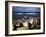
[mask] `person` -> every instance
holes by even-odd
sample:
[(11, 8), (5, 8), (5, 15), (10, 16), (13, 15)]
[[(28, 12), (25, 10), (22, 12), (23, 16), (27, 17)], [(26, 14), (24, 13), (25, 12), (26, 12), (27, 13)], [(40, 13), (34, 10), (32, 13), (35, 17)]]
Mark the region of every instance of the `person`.
[(19, 24), (21, 28), (23, 25), (22, 23)]
[(28, 27), (29, 29), (33, 29), (33, 25), (29, 22), (28, 23)]
[(15, 23), (13, 26), (13, 30), (17, 30), (17, 27)]
[(37, 28), (40, 29), (40, 19), (38, 18), (37, 24)]

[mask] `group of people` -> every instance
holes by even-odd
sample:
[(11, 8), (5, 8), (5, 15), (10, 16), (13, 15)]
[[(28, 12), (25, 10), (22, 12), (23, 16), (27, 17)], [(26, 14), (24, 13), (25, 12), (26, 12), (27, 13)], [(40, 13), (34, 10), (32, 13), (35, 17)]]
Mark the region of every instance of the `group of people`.
[(23, 22), (24, 21), (24, 22), (27, 21), (28, 24), (27, 25), (29, 29), (40, 29), (40, 18), (36, 18), (38, 19), (33, 19), (32, 24), (29, 20), (25, 20), (22, 21), (22, 20), (18, 22), (16, 22), (13, 26), (13, 30), (18, 30), (16, 29), (24, 26), (23, 24)]
[(29, 29), (40, 29), (40, 19), (35, 19), (37, 20), (34, 19), (31, 25), (30, 21), (29, 23), (28, 21), (28, 25)]

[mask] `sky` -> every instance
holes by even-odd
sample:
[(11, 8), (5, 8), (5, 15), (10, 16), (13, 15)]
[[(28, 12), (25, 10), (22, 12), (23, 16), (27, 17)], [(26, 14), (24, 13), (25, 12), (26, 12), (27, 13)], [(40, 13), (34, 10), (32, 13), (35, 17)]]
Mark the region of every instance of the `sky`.
[(38, 7), (25, 7), (13, 6), (13, 11), (16, 12), (14, 11), (19, 12), (40, 12), (40, 8)]

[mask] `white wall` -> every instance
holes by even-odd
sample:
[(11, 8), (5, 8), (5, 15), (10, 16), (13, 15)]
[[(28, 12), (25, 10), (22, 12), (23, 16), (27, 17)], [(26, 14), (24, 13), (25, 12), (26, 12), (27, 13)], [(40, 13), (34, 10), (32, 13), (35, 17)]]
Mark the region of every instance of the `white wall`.
[[(5, 21), (4, 19), (5, 19), (5, 0), (0, 0), (0, 37), (5, 37), (5, 22), (4, 21)], [(45, 34), (40, 34), (40, 35), (24, 35), (24, 36), (14, 36), (14, 37), (46, 37), (46, 32), (45, 32)], [(46, 0), (16, 0), (16, 1), (28, 1), (28, 2), (43, 2), (46, 3)], [(45, 27), (46, 27), (46, 23), (45, 23)], [(46, 13), (45, 13), (45, 16), (46, 16)], [(46, 12), (46, 10), (45, 11)], [(46, 19), (46, 17), (45, 18)], [(45, 8), (46, 9), (46, 8)], [(46, 20), (45, 20), (46, 21)], [(46, 30), (45, 30), (46, 31)], [(12, 36), (13, 37), (13, 36)]]

